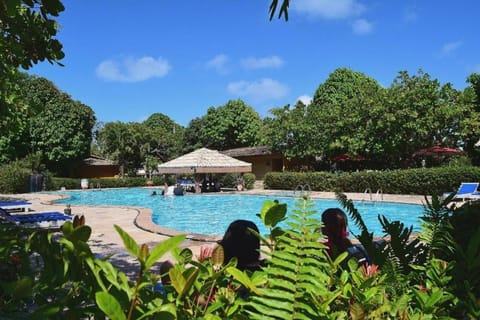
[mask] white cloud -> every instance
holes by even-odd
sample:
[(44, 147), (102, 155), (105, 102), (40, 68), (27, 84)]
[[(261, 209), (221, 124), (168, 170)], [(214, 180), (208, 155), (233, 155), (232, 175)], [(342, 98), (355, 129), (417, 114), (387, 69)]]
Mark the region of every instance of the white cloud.
[(446, 56), (450, 54), (454, 51), (458, 49), (463, 43), (462, 41), (457, 41), (455, 42), (450, 42), (443, 45), (440, 52), (440, 56)]
[(287, 86), (275, 80), (268, 78), (264, 78), (257, 81), (250, 82), (248, 81), (241, 81), (229, 83), (227, 87), (228, 91), (232, 94), (250, 99), (254, 102), (258, 102), (267, 101), (273, 99), (279, 99), (284, 97), (288, 93), (289, 89)]
[(227, 66), (229, 59), (227, 55), (223, 54), (218, 54), (220, 55), (217, 55), (206, 63), (206, 67), (209, 69), (213, 69), (217, 71), (219, 73), (224, 74), (228, 73), (228, 69)]
[(271, 57), (266, 57), (260, 58), (250, 57), (242, 60), (242, 64), (245, 68), (250, 69), (276, 68), (279, 68), (283, 66), (284, 62), (280, 57), (276, 56), (269, 56)]
[(296, 101), (300, 101), (304, 104), (308, 106), (312, 101), (313, 99), (311, 96), (307, 95), (302, 95), (298, 97)]
[(341, 19), (353, 16), (357, 16), (365, 11), (365, 6), (357, 0), (297, 0), (292, 2), (291, 6), (293, 10), (306, 15), (328, 19)]
[(352, 25), (354, 33), (359, 34), (357, 35), (362, 35), (370, 33), (373, 29), (373, 24), (368, 21), (365, 19), (358, 19), (354, 21)]
[(97, 76), (103, 79), (111, 81), (130, 82), (138, 82), (147, 80), (151, 78), (159, 77), (163, 77), (167, 75), (171, 67), (167, 60), (160, 57), (157, 59), (147, 56), (139, 58), (127, 57), (119, 59), (106, 60), (100, 63), (96, 69)]

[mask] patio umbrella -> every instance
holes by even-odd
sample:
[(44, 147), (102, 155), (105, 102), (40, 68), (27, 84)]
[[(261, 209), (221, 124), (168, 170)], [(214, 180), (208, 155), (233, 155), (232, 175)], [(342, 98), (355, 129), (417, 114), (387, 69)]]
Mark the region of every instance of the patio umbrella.
[(158, 172), (161, 174), (183, 174), (206, 173), (235, 173), (250, 172), (252, 171), (252, 167), (251, 163), (241, 161), (221, 153), (215, 150), (211, 150), (206, 148), (201, 148), (172, 160), (158, 166)]
[(441, 157), (459, 155), (464, 154), (464, 152), (458, 149), (455, 149), (436, 145), (434, 146), (418, 150), (413, 154), (414, 158), (416, 156), (422, 156)]
[(366, 158), (360, 155), (354, 156), (350, 156), (349, 154), (345, 153), (346, 154), (339, 155), (332, 158), (330, 159), (335, 162), (340, 161), (362, 161), (366, 160)]

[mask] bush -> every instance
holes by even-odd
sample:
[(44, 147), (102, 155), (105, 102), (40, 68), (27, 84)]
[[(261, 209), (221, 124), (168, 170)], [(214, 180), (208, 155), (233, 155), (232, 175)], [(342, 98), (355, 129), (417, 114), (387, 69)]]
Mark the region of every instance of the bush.
[(480, 181), (480, 168), (472, 166), (458, 166), (454, 167), (425, 168), (401, 170), (369, 171), (346, 173), (313, 172), (309, 173), (279, 172), (267, 173), (264, 180), (265, 188), (271, 189), (295, 190), (300, 186), (309, 186), (311, 190), (320, 191), (363, 192), (368, 188), (372, 193), (380, 189), (383, 193), (396, 194), (440, 194), (447, 191), (455, 191), (462, 182), (471, 182)]
[(24, 193), (29, 192), (29, 182), (30, 170), (25, 168), (22, 163), (18, 162), (12, 162), (12, 163), (4, 165), (0, 168), (0, 193), (5, 193), (9, 194), (18, 193)]
[(245, 173), (243, 176), (244, 181), (246, 189), (253, 189), (256, 178), (255, 174), (251, 173)]

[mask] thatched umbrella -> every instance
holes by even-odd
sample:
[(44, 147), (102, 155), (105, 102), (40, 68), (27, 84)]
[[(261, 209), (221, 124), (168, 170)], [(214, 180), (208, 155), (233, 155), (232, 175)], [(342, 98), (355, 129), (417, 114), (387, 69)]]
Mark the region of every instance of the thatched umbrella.
[(172, 160), (158, 166), (158, 173), (163, 174), (185, 174), (208, 173), (237, 173), (250, 172), (252, 171), (252, 167), (251, 163), (241, 161), (221, 153), (215, 150), (211, 150), (206, 148), (201, 148)]

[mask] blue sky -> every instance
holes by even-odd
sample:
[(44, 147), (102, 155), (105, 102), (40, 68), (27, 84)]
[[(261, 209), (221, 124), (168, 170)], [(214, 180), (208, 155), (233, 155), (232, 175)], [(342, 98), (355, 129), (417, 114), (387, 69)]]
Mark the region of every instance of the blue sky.
[(299, 98), (307, 102), (320, 84), (337, 68), (346, 67), (363, 73), (375, 79), (383, 86), (388, 87), (402, 69), (414, 74), (421, 68), (442, 83), (451, 82), (456, 89), (465, 89), (467, 76), (474, 72), (480, 73), (480, 44), (477, 25), (480, 0), (441, 1), (427, 0), (384, 1), (350, 0), (291, 0), (289, 21), (268, 19), (269, 0), (189, 0), (185, 1), (167, 0), (150, 1), (113, 0), (64, 0), (65, 10), (58, 19), (61, 27), (58, 37), (63, 44), (66, 56), (61, 67), (44, 63), (34, 67), (28, 72), (50, 79), (60, 89), (93, 109), (98, 121), (141, 122), (155, 112), (163, 113), (185, 127), (191, 119), (204, 115), (210, 106), (218, 107), (233, 99), (241, 99), (254, 108), (262, 117), (267, 115), (269, 109), (295, 103)]

